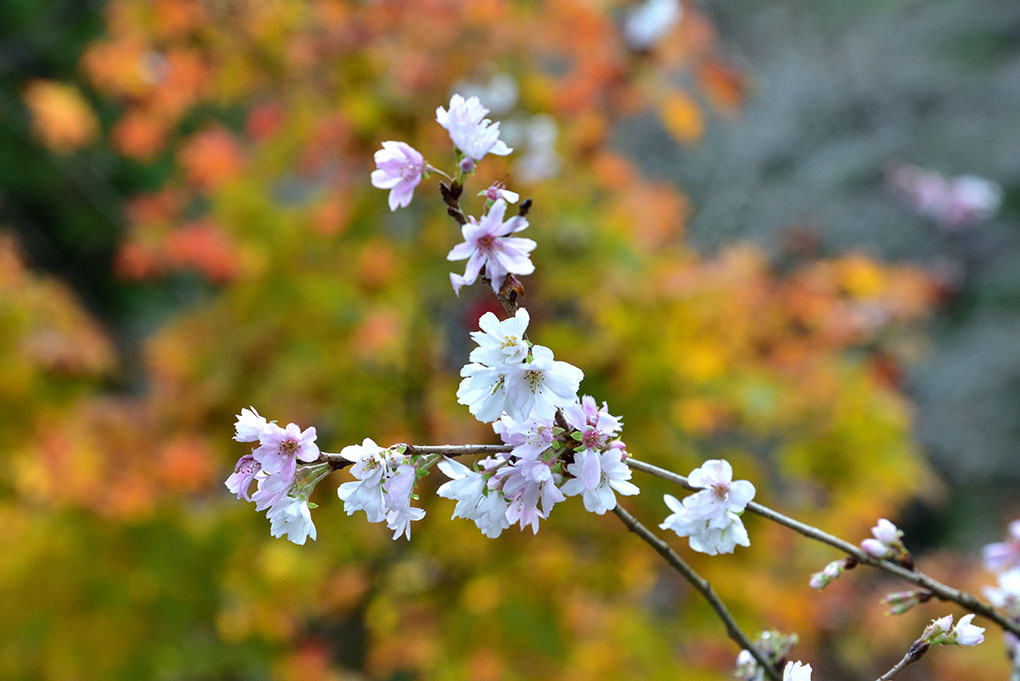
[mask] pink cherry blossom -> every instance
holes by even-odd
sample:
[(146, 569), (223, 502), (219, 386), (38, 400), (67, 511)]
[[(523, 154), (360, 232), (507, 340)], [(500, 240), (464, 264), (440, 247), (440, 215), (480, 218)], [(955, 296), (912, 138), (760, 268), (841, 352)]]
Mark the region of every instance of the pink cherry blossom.
[(390, 190), (388, 201), (390, 210), (394, 211), (399, 207), (405, 207), (410, 204), (415, 189), (422, 179), (425, 163), (422, 154), (404, 142), (392, 141), (384, 141), (382, 149), (375, 152), (375, 161), (378, 168), (371, 173), (371, 184), (377, 188)]
[(514, 151), (499, 139), (500, 123), (485, 118), (490, 111), (475, 96), (466, 99), (459, 94), (454, 94), (450, 99), (449, 111), (439, 106), (436, 111), (436, 121), (447, 130), (454, 145), (467, 157), (479, 162), (487, 153), (504, 156)]
[(267, 428), (269, 424), (265, 418), (258, 414), (254, 407), (243, 408), (237, 418), (235, 425), (235, 433), (234, 440), (240, 442), (254, 442), (259, 440), (259, 436), (263, 430)]
[(529, 255), (537, 245), (532, 239), (508, 236), (526, 229), (529, 225), (527, 219), (518, 215), (504, 221), (507, 203), (500, 198), (478, 222), (473, 216), (461, 228), (464, 241), (453, 248), (447, 256), (448, 261), (468, 260), (464, 276), (451, 277), (455, 292), (459, 293), (460, 287), (474, 283), (484, 267), (486, 276), (495, 292), (500, 291), (507, 274), (527, 275), (535, 271)]
[(259, 435), (260, 446), (252, 452), (253, 457), (261, 464), (263, 471), (269, 474), (280, 474), (285, 478), (293, 480), (296, 470), (297, 460), (308, 462), (314, 461), (320, 456), (319, 448), (315, 443), (317, 430), (312, 426), (303, 431), (295, 423), (289, 423), (286, 428), (281, 428), (275, 424), (269, 424)]
[(251, 497), (248, 492), (251, 484), (255, 480), (257, 475), (261, 470), (261, 466), (250, 453), (240, 458), (235, 466), (234, 472), (229, 476), (225, 482), (226, 487), (240, 499), (251, 501)]
[(631, 469), (622, 460), (622, 450), (615, 448), (602, 452), (586, 449), (575, 452), (575, 461), (567, 466), (567, 471), (574, 476), (566, 481), (562, 488), (564, 494), (571, 497), (580, 493), (586, 510), (601, 515), (617, 506), (616, 493), (629, 496), (638, 494), (640, 490), (629, 481), (632, 475)]

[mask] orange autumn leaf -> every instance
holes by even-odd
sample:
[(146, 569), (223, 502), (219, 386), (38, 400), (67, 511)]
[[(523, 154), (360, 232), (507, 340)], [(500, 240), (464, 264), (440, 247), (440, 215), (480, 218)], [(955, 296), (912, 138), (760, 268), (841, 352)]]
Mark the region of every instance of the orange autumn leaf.
[(720, 114), (729, 115), (737, 113), (743, 103), (747, 91), (746, 77), (735, 69), (715, 61), (710, 61), (701, 65), (697, 73), (698, 81), (710, 103)]
[(192, 136), (185, 144), (179, 153), (178, 158), (188, 180), (201, 188), (208, 190), (214, 189), (238, 176), (243, 166), (243, 158), (241, 149), (235, 137), (224, 128), (217, 126), (208, 128)]
[(164, 146), (166, 135), (166, 130), (163, 123), (159, 118), (141, 110), (132, 110), (123, 116), (114, 127), (112, 134), (114, 147), (124, 155), (134, 159), (143, 161), (151, 159)]
[(49, 149), (59, 152), (67, 152), (85, 145), (94, 139), (98, 131), (98, 123), (94, 114), (80, 93), (75, 87), (54, 82), (38, 80), (29, 84), (24, 95), (25, 103), (31, 113), (33, 134)]
[(690, 144), (699, 140), (704, 133), (704, 122), (698, 106), (690, 96), (683, 92), (677, 91), (667, 96), (660, 109), (661, 120), (666, 128), (677, 141), (683, 144)]

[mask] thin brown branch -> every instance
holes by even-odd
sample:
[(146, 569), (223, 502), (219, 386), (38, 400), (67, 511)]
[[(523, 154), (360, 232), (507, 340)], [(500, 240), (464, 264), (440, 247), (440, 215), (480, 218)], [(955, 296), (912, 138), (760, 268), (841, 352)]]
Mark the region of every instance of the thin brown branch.
[[(1020, 624), (971, 594), (949, 586), (916, 569), (909, 569), (890, 561), (872, 557), (857, 546), (812, 526), (794, 519), (770, 508), (751, 501), (747, 506), (747, 510), (793, 530), (803, 535), (836, 548), (855, 558), (858, 562), (885, 571), (932, 592), (938, 599), (954, 602), (972, 612), (993, 622), (1003, 629), (1020, 636)], [(686, 477), (659, 467), (629, 457), (626, 462), (634, 469), (656, 476), (692, 490), (699, 489), (690, 485)]]
[[(507, 445), (478, 444), (456, 445), (416, 445), (404, 444), (406, 455), (437, 455), (454, 457), (463, 456), (488, 454), (509, 453), (514, 447)], [(316, 463), (329, 463), (334, 470), (342, 469), (355, 463), (337, 453), (321, 452)]]
[(667, 543), (658, 537), (621, 506), (617, 505), (614, 510), (615, 515), (633, 532), (662, 556), (671, 567), (679, 573), (701, 594), (714, 610), (725, 626), (728, 635), (740, 648), (748, 650), (772, 681), (781, 681), (782, 676), (778, 669), (758, 650), (747, 636), (740, 628), (725, 605), (715, 593), (710, 583), (696, 572), (671, 549)]
[(876, 680), (879, 681), (887, 681), (898, 673), (907, 666), (915, 661), (911, 657), (909, 653), (908, 653), (893, 667)]

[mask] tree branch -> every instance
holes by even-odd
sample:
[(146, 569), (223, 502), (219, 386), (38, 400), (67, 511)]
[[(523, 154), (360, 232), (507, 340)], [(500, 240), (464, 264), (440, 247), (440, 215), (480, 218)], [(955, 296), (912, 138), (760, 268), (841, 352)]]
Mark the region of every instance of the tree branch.
[(781, 681), (782, 676), (778, 670), (754, 645), (739, 627), (729, 611), (714, 591), (710, 583), (699, 575), (669, 547), (667, 543), (658, 537), (621, 506), (617, 505), (613, 510), (614, 514), (633, 532), (662, 556), (671, 567), (682, 575), (709, 603), (725, 626), (728, 636), (741, 648), (749, 651), (772, 681)]
[[(469, 455), (508, 453), (514, 448), (508, 445), (477, 444), (457, 445), (417, 445), (403, 444), (406, 455), (438, 455), (454, 457)], [(334, 470), (342, 469), (355, 463), (337, 453), (321, 452), (315, 463), (329, 463)]]
[[(872, 557), (857, 546), (805, 523), (796, 520), (770, 508), (752, 501), (747, 506), (747, 510), (793, 530), (805, 536), (834, 547), (852, 556), (859, 562), (895, 575), (904, 580), (928, 590), (941, 600), (955, 602), (968, 610), (993, 622), (1003, 629), (1020, 636), (1020, 623), (1012, 619), (968, 593), (949, 586), (915, 569), (908, 569), (894, 562)], [(691, 490), (699, 489), (690, 485), (686, 477), (659, 467), (629, 457), (625, 462), (634, 469), (662, 478)]]
[(877, 681), (887, 681), (898, 673), (907, 666), (915, 661), (908, 652), (893, 668), (892, 668), (882, 675)]

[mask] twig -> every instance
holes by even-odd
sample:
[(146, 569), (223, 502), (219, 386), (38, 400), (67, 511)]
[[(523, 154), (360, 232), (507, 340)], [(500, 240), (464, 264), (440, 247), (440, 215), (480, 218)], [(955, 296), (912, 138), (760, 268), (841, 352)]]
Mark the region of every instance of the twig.
[[(968, 593), (949, 586), (915, 569), (908, 569), (891, 561), (874, 558), (855, 545), (755, 502), (747, 504), (747, 510), (793, 530), (803, 535), (834, 547), (852, 556), (859, 562), (890, 573), (931, 592), (941, 600), (955, 602), (968, 610), (993, 622), (1003, 629), (1020, 636), (1020, 624)], [(699, 489), (690, 485), (686, 477), (659, 467), (628, 457), (627, 462), (632, 468), (667, 480), (692, 490)]]
[(892, 668), (882, 675), (877, 681), (887, 681), (898, 673), (907, 666), (915, 661), (908, 652), (893, 668)]
[[(437, 455), (455, 457), (469, 455), (508, 453), (514, 448), (508, 445), (480, 445), (476, 444), (460, 445), (416, 445), (404, 444), (404, 453), (408, 455)], [(320, 452), (320, 456), (315, 463), (329, 463), (334, 470), (342, 469), (355, 463), (336, 453)]]
[(892, 668), (880, 677), (877, 681), (887, 681), (898, 673), (907, 666), (921, 659), (929, 650), (930, 644), (924, 640), (918, 639), (912, 643), (908, 651), (900, 661)]
[(618, 504), (612, 512), (633, 532), (652, 547), (656, 551), (702, 595), (715, 611), (725, 626), (728, 635), (740, 648), (748, 650), (765, 672), (768, 677), (774, 681), (781, 681), (781, 675), (777, 668), (761, 653), (739, 627), (729, 611), (714, 591), (710, 583), (699, 575), (670, 548), (668, 544), (654, 534), (631, 514)]

